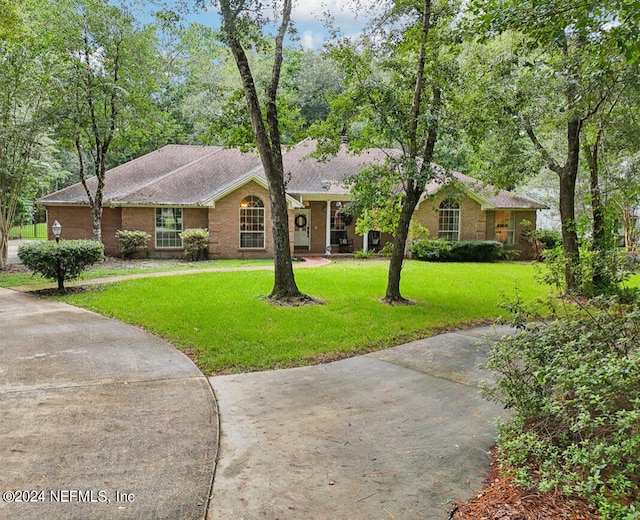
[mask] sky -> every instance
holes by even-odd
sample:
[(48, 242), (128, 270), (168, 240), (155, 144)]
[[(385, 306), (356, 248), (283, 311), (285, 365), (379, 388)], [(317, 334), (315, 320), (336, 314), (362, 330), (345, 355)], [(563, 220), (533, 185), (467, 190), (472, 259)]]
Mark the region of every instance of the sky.
[[(294, 0), (294, 10), (292, 19), (297, 30), (301, 46), (305, 49), (316, 50), (322, 48), (323, 43), (331, 37), (327, 28), (323, 23), (324, 18), (323, 14), (327, 12), (331, 14), (335, 27), (339, 28), (342, 35), (351, 36), (358, 34), (365, 24), (365, 19), (356, 15), (354, 9), (349, 7), (349, 0)], [(196, 14), (192, 14), (187, 17), (188, 21), (200, 23), (207, 26), (217, 27), (219, 24), (217, 15), (214, 10), (200, 12)], [(158, 10), (158, 5), (145, 4), (145, 11), (149, 13)], [(174, 0), (169, 0), (169, 4), (174, 3)], [(364, 0), (371, 3), (375, 0)]]

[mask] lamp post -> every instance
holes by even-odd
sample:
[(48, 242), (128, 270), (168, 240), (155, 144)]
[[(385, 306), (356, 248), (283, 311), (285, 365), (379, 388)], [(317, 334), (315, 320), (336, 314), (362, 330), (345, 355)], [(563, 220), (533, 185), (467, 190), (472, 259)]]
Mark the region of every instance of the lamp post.
[(59, 242), (62, 228), (61, 224), (56, 220), (55, 220), (52, 226), (52, 230), (55, 237), (56, 243), (58, 243)]

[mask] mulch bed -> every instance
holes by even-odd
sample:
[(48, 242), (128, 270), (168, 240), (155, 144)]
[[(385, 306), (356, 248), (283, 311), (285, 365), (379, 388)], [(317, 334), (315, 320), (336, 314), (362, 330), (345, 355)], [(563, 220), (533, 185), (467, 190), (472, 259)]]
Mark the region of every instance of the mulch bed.
[(484, 488), (473, 498), (465, 503), (457, 504), (450, 517), (451, 520), (556, 520), (560, 519), (573, 520), (600, 520), (599, 516), (587, 502), (570, 498), (558, 491), (544, 493), (534, 490), (528, 490), (517, 487), (510, 476), (500, 475), (497, 463), (492, 461), (489, 473), (486, 478)]

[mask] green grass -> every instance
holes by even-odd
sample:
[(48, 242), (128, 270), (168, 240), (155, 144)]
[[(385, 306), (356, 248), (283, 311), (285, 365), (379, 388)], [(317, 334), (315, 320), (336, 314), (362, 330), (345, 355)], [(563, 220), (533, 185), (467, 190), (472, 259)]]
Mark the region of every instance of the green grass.
[(108, 285), (100, 290), (63, 296), (62, 300), (144, 328), (167, 339), (194, 358), (204, 373), (237, 372), (301, 365), (380, 349), (429, 336), (444, 328), (484, 322), (501, 314), (496, 305), (504, 294), (513, 295), (516, 285), (522, 298), (527, 302), (546, 295), (548, 290), (535, 282), (532, 265), (519, 263), (479, 264), (442, 264), (407, 261), (403, 270), (402, 287), (404, 296), (415, 301), (415, 305), (388, 306), (380, 301), (385, 289), (388, 263), (380, 261), (340, 261), (325, 267), (296, 271), (296, 279), (302, 291), (325, 303), (300, 307), (280, 307), (270, 304), (264, 297), (272, 289), (273, 273), (268, 271), (196, 274), (185, 276), (131, 280)]
[[(214, 269), (263, 266), (273, 266), (273, 260), (267, 259), (258, 259), (254, 260), (216, 260), (197, 262), (189, 262), (182, 260), (132, 260), (120, 263), (127, 266), (116, 267), (112, 265), (113, 260), (97, 264), (88, 270), (80, 277), (79, 282), (121, 276), (170, 271), (184, 271), (206, 269)], [(21, 272), (6, 272), (0, 271), (0, 287), (9, 288), (18, 288), (30, 290), (36, 290), (56, 287), (56, 282), (48, 280), (39, 275)], [(71, 286), (76, 282), (66, 282), (64, 286)]]
[(29, 224), (22, 226), (14, 226), (10, 229), (9, 236), (11, 238), (34, 239), (45, 240), (47, 237), (47, 223), (40, 223), (35, 225)]

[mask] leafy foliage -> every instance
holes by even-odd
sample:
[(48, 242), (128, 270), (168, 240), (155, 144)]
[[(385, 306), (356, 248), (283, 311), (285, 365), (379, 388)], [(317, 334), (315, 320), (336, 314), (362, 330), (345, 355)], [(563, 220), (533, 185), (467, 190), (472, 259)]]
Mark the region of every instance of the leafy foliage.
[(209, 233), (208, 229), (187, 229), (179, 234), (183, 243), (185, 254), (190, 260), (195, 261), (206, 259), (209, 240)]
[[(624, 287), (624, 284), (637, 269), (637, 261), (634, 256), (626, 254), (623, 250), (613, 249), (602, 251), (594, 251), (589, 242), (584, 242), (580, 248), (581, 261), (576, 274), (576, 293), (582, 296), (591, 297), (605, 295), (609, 296), (614, 295), (628, 297), (633, 291)], [(538, 279), (562, 292), (566, 289), (563, 275), (567, 264), (567, 260), (561, 247), (545, 250), (542, 255), (545, 262), (538, 265)], [(599, 276), (595, 277), (596, 272)]]
[(78, 278), (87, 267), (101, 260), (104, 256), (104, 246), (101, 242), (89, 240), (63, 240), (58, 243), (50, 241), (40, 241), (21, 245), (18, 251), (19, 258), (26, 267), (48, 279), (57, 280), (59, 289), (64, 289), (64, 281)]
[(501, 254), (503, 247), (501, 243), (496, 241), (448, 241), (440, 239), (434, 239), (432, 240), (415, 240), (410, 243), (410, 250), (413, 257), (425, 261), (456, 262), (489, 262), (501, 258)]
[[(558, 488), (568, 495), (584, 496), (597, 506), (604, 519), (637, 519), (640, 502), (640, 465), (636, 462), (640, 447), (640, 311), (637, 306), (624, 307), (607, 300), (598, 300), (597, 305), (567, 310), (566, 315), (549, 325), (528, 326), (516, 336), (506, 336), (491, 350), (486, 367), (496, 373), (495, 383), (483, 385), (483, 395), (512, 409), (513, 414), (508, 421), (499, 423), (498, 443), (500, 462), (504, 467), (513, 468), (519, 484), (538, 487), (543, 491)], [(522, 327), (529, 316), (523, 311), (517, 319)]]
[(151, 235), (143, 231), (135, 230), (118, 230), (116, 233), (116, 237), (118, 241), (118, 252), (125, 258), (130, 258), (135, 254), (139, 252), (146, 251), (148, 247), (147, 243), (151, 239)]

